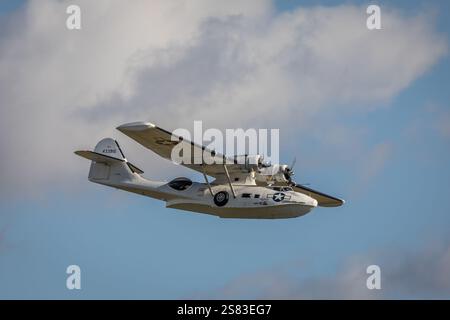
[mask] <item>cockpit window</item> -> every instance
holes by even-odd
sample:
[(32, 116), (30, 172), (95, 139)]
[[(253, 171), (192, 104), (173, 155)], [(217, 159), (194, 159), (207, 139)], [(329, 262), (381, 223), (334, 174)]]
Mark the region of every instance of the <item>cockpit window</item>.
[(181, 191), (188, 189), (192, 184), (192, 182), (190, 179), (183, 177), (179, 177), (181, 178), (177, 178), (169, 182), (168, 185), (172, 188), (176, 190)]

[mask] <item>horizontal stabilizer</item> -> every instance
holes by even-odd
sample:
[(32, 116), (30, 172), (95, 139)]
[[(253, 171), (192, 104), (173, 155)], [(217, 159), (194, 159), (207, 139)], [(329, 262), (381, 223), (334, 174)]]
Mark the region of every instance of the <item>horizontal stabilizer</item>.
[(100, 163), (111, 164), (118, 163), (126, 161), (121, 159), (120, 159), (101, 154), (96, 152), (90, 151), (75, 151), (75, 155), (76, 154), (87, 159)]
[(75, 151), (75, 154), (82, 157), (96, 162), (97, 163), (102, 163), (111, 165), (113, 164), (126, 162), (129, 168), (133, 173), (142, 174), (145, 172), (134, 165), (128, 162), (124, 159), (120, 159), (112, 157), (92, 151), (81, 150), (79, 151)]

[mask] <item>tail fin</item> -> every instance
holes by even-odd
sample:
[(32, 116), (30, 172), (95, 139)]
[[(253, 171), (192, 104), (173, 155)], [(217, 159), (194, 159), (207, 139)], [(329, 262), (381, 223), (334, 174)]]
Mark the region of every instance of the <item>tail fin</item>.
[(105, 183), (111, 184), (109, 183), (119, 182), (132, 179), (135, 174), (141, 174), (144, 172), (127, 161), (117, 141), (110, 138), (105, 138), (98, 143), (93, 151), (77, 151), (74, 153), (92, 161), (88, 179), (94, 182)]

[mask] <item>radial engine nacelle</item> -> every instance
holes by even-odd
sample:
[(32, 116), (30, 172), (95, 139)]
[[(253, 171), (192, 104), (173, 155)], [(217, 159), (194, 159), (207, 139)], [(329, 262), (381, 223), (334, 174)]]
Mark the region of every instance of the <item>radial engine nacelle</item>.
[(273, 164), (273, 165), (268, 162), (264, 161), (264, 157), (261, 155), (238, 155), (234, 157), (234, 161), (239, 165), (243, 171), (251, 172), (255, 172), (255, 178), (257, 182), (284, 183), (288, 183), (292, 182), (293, 171), (288, 165), (282, 164)]
[(284, 183), (290, 183), (292, 180), (293, 171), (289, 167), (288, 165), (275, 164), (265, 167), (261, 167), (256, 173), (255, 178), (257, 182), (264, 182), (275, 183), (279, 182)]
[(236, 155), (238, 156), (234, 156), (234, 160), (237, 164), (241, 166), (242, 170), (245, 170), (249, 172), (252, 171), (258, 172), (259, 168), (260, 169), (271, 165), (266, 163), (265, 164), (263, 156), (259, 155)]

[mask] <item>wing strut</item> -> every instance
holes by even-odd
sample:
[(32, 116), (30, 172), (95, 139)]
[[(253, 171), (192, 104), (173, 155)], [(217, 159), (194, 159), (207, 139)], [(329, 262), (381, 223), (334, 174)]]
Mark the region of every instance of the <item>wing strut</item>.
[(236, 194), (234, 189), (232, 185), (231, 179), (227, 168), (225, 163), (224, 161), (223, 167), (229, 183), (230, 188), (233, 194), (233, 197), (236, 198)]
[(202, 165), (202, 172), (205, 180), (207, 184), (209, 190), (212, 197), (214, 197), (214, 195), (211, 188), (210, 184), (204, 169), (204, 165)]

